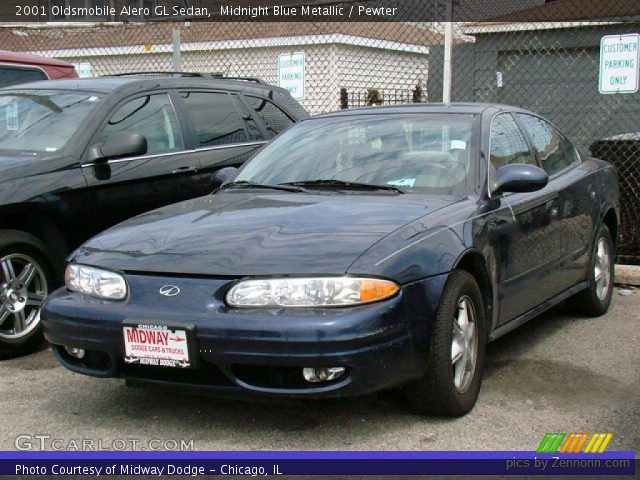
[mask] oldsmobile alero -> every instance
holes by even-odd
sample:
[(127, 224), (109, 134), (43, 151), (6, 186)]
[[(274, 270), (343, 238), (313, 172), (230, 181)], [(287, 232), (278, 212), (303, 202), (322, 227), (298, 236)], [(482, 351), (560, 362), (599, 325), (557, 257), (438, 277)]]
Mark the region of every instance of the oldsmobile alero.
[(567, 298), (585, 315), (599, 316), (610, 306), (619, 204), (617, 178), (611, 164), (582, 155), (555, 126), (532, 112), (506, 106), (471, 104), (432, 104), (351, 110), (306, 119), (277, 137), (240, 170), (225, 168), (213, 176), (214, 194), (145, 213), (100, 234), (75, 251), (66, 270), (66, 286), (50, 296), (43, 308), (44, 332), (61, 364), (73, 371), (98, 377), (120, 377), (133, 384), (242, 391), (296, 397), (334, 397), (358, 395), (392, 387), (403, 387), (411, 406), (424, 413), (459, 417), (472, 409), (480, 391), (486, 344)]

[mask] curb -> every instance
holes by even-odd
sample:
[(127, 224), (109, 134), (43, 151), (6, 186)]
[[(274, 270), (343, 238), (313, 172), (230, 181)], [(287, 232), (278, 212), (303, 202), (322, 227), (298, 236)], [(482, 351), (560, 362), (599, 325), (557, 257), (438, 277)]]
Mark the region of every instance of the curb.
[(623, 285), (640, 286), (640, 266), (632, 265), (615, 265), (615, 283), (618, 284)]

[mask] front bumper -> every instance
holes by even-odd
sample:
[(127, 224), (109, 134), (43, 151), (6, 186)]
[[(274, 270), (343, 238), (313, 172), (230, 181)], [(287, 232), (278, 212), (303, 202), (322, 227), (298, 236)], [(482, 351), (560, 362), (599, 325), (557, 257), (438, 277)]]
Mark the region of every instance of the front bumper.
[[(62, 288), (52, 294), (43, 307), (42, 321), (45, 338), (53, 344), (56, 357), (63, 366), (78, 373), (100, 377), (117, 377), (126, 379), (128, 383), (201, 390), (246, 391), (262, 394), (301, 397), (334, 397), (360, 395), (404, 384), (422, 375), (425, 369), (432, 319), (447, 275), (437, 276), (403, 287), (397, 296), (382, 302), (351, 308), (285, 310), (231, 309), (224, 302), (224, 295), (232, 283), (228, 280), (212, 279), (180, 279), (155, 276), (127, 275), (131, 296), (123, 302), (100, 301)], [(124, 363), (123, 323), (131, 321), (148, 324), (160, 323), (176, 326), (191, 326), (195, 331), (196, 367), (188, 369), (134, 365)], [(335, 367), (346, 367), (346, 374), (327, 383), (309, 383), (301, 376), (304, 367)], [(174, 297), (159, 296), (159, 288), (168, 284), (178, 286), (182, 293)], [(82, 361), (71, 357), (62, 346), (86, 349), (87, 355)]]

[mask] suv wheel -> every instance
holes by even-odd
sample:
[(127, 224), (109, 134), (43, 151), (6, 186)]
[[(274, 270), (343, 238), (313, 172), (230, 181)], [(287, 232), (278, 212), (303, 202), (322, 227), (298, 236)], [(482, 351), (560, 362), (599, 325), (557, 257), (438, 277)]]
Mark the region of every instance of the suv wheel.
[(40, 316), (42, 304), (51, 288), (51, 274), (46, 260), (45, 247), (36, 237), (24, 232), (12, 230), (0, 230), (0, 358), (8, 358), (21, 355), (35, 351), (42, 344), (42, 335), (40, 325)]

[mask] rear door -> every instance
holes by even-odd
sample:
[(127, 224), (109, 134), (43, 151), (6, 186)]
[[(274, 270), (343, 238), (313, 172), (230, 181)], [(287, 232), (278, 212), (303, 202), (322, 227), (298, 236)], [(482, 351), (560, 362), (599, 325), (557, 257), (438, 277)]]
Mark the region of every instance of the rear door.
[(99, 230), (140, 213), (162, 206), (199, 195), (201, 191), (202, 178), (197, 160), (189, 149), (184, 129), (176, 114), (171, 95), (167, 92), (154, 91), (136, 95), (123, 100), (108, 115), (94, 137), (90, 145), (102, 143), (113, 134), (121, 132), (136, 132), (147, 138), (148, 150), (144, 155), (114, 159), (104, 162), (83, 162), (83, 168), (90, 190), (90, 198), (94, 227)]
[(543, 119), (533, 115), (518, 113), (516, 116), (531, 141), (540, 164), (549, 176), (549, 183), (546, 189), (555, 193), (557, 199), (551, 212), (552, 219), (556, 226), (557, 241), (553, 244), (555, 264), (550, 265), (549, 284), (553, 286), (556, 293), (571, 287), (585, 278), (585, 270), (589, 260), (590, 244), (594, 229), (594, 221), (597, 217), (597, 213), (594, 190), (583, 170), (579, 168), (580, 160), (575, 148), (559, 130)]
[(179, 102), (189, 127), (190, 140), (194, 150), (194, 158), (197, 162), (202, 174), (200, 187), (202, 195), (211, 192), (210, 179), (211, 174), (223, 167), (233, 166), (238, 167), (251, 157), (255, 151), (267, 143), (264, 133), (246, 107), (242, 103), (237, 94), (223, 91), (184, 89), (179, 92)]

